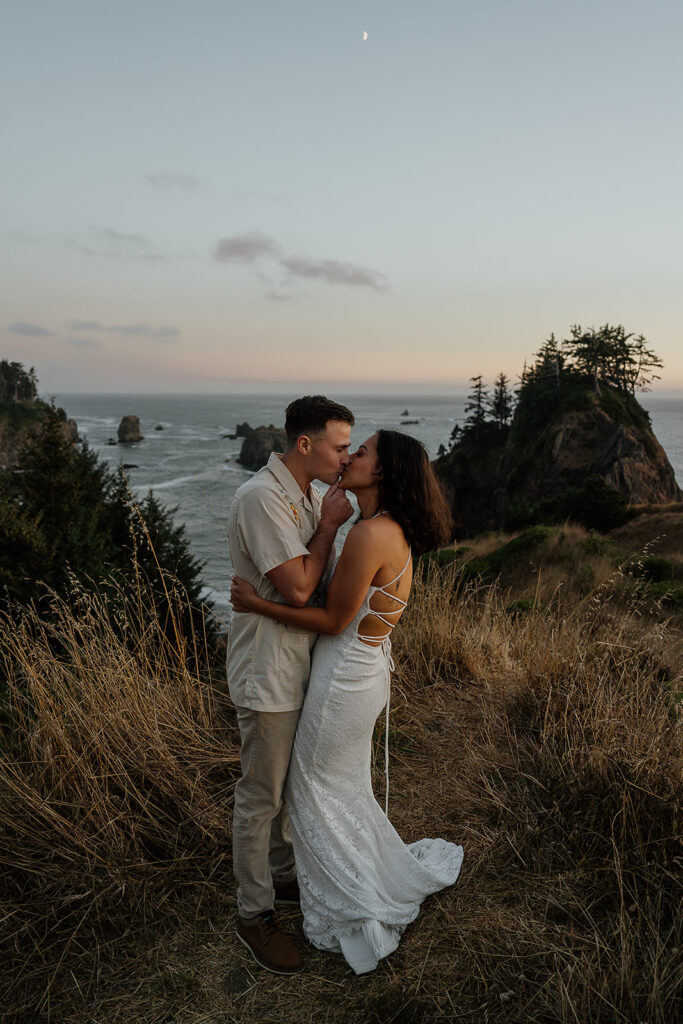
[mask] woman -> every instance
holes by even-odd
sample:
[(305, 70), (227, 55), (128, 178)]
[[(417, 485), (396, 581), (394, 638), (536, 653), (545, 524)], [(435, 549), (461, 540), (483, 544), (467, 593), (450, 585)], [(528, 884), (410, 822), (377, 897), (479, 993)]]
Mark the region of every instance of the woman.
[(296, 734), (285, 795), (290, 816), (306, 937), (318, 948), (342, 953), (357, 974), (368, 972), (397, 947), (403, 929), (416, 917), (424, 896), (456, 882), (462, 861), (462, 848), (442, 839), (427, 839), (405, 846), (376, 801), (371, 787), (371, 747), (374, 724), (383, 707), (389, 708), (390, 636), (406, 605), (412, 581), (412, 557), (449, 540), (450, 517), (424, 448), (414, 437), (382, 429), (360, 446), (342, 475), (341, 485), (356, 494), (361, 516), (350, 531), (332, 577), (325, 608), (295, 608), (259, 598), (250, 585), (235, 577), (231, 593), (234, 610), (254, 612), (321, 635), (315, 645), (309, 687)]

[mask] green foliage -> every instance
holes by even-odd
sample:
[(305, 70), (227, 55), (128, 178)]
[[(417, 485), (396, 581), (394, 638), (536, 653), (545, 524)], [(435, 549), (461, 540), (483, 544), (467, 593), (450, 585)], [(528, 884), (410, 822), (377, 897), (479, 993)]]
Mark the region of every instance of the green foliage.
[[(464, 428), (457, 424), (451, 434), (451, 451), (461, 446), (466, 452), (481, 447), (488, 449), (501, 446), (506, 438), (514, 406), (514, 399), (507, 376), (501, 372), (494, 381), (494, 392), (491, 398), (481, 375), (469, 379), (472, 385), (465, 407), (465, 415)], [(439, 457), (447, 453), (439, 449)]]
[(46, 412), (48, 405), (40, 400), (30, 401), (12, 401), (0, 402), (0, 424), (4, 425), (16, 432), (41, 421)]
[[(151, 492), (139, 504), (132, 498), (122, 471), (115, 477), (82, 440), (72, 444), (65, 435), (59, 411), (48, 405), (41, 426), (20, 450), (17, 468), (0, 475), (0, 602), (5, 603), (39, 601), (48, 613), (50, 591), (64, 596), (97, 588), (110, 581), (120, 584), (142, 577), (157, 606), (153, 613), (175, 630), (178, 623), (169, 610), (177, 607), (177, 591), (185, 592), (193, 611), (184, 611), (193, 621), (183, 621), (183, 629), (192, 627), (200, 634), (205, 628), (200, 607), (201, 563), (191, 555), (184, 526), (173, 525), (174, 509), (165, 509)], [(212, 626), (208, 627), (210, 640), (215, 634)]]
[(470, 379), (472, 386), (465, 407), (465, 430), (476, 435), (486, 420), (486, 414), (489, 403), (488, 394), (482, 376), (479, 375)]
[[(480, 580), (486, 583), (491, 583), (505, 570), (509, 570), (522, 560), (527, 560), (530, 554), (544, 548), (554, 532), (552, 527), (537, 525), (531, 527), (487, 555), (479, 558), (474, 558), (464, 562), (459, 567), (459, 573), (466, 580)], [(437, 564), (448, 564), (446, 560), (440, 563), (437, 559)], [(446, 552), (438, 552), (434, 555), (448, 554)], [(447, 552), (455, 557), (456, 552)]]
[(509, 387), (509, 380), (505, 374), (501, 372), (494, 381), (494, 391), (490, 406), (490, 411), (494, 421), (502, 432), (509, 424), (514, 408), (514, 399)]
[[(437, 469), (455, 495), (455, 518), (468, 535), (492, 528), (520, 529), (538, 522), (557, 522), (568, 518), (592, 528), (606, 531), (625, 521), (628, 515), (622, 495), (596, 475), (573, 486), (576, 476), (562, 470), (554, 477), (550, 448), (552, 425), (567, 414), (602, 409), (612, 422), (635, 429), (648, 456), (655, 459), (660, 452), (651, 432), (649, 415), (636, 400), (634, 391), (646, 390), (662, 360), (648, 347), (643, 336), (625, 332), (623, 326), (606, 324), (597, 329), (572, 325), (569, 337), (558, 341), (552, 334), (537, 352), (531, 365), (523, 370), (514, 408), (506, 376), (502, 372), (495, 380), (493, 399), (489, 397), (481, 374), (470, 379), (472, 387), (465, 406), (465, 423), (454, 428), (448, 453), (440, 448)], [(583, 443), (589, 449), (592, 441), (588, 435)]]
[(592, 474), (579, 486), (567, 488), (552, 495), (531, 506), (519, 504), (509, 506), (506, 515), (505, 529), (519, 529), (532, 523), (557, 523), (568, 519), (601, 532), (610, 530), (626, 522), (628, 515), (626, 500), (621, 492), (607, 484), (605, 480), (597, 474)]
[(523, 381), (519, 391), (515, 413), (511, 428), (511, 435), (516, 443), (534, 442), (551, 420), (571, 411), (584, 411), (593, 407), (594, 400), (584, 377), (571, 370), (565, 370), (559, 378), (555, 374), (529, 373)]
[(536, 355), (534, 364), (523, 373), (512, 425), (512, 436), (517, 444), (533, 442), (551, 420), (571, 411), (589, 410), (596, 400), (614, 422), (648, 431), (650, 424), (649, 415), (633, 396), (636, 389), (645, 390), (654, 376), (649, 372), (656, 366), (662, 366), (659, 358), (646, 347), (643, 337), (627, 334), (621, 325), (614, 327), (607, 324), (597, 330), (593, 328), (586, 330), (575, 324), (571, 329), (570, 338), (558, 343), (552, 334)]
[(605, 324), (597, 330), (593, 328), (583, 329), (578, 324), (570, 327), (570, 337), (561, 343), (568, 359), (579, 373), (592, 379), (595, 383), (596, 391), (599, 391), (599, 382), (603, 382), (616, 388), (632, 394), (637, 390), (648, 390), (651, 382), (660, 377), (653, 371), (663, 366), (661, 359), (647, 345), (643, 335), (627, 334), (623, 326)]
[(584, 549), (587, 555), (608, 556), (614, 555), (616, 546), (612, 540), (602, 535), (596, 529), (591, 529), (589, 534), (584, 543)]
[(646, 590), (646, 596), (663, 604), (672, 606), (678, 609), (683, 609), (683, 585), (664, 581), (649, 584)]
[(612, 388), (602, 388), (598, 399), (598, 405), (616, 422), (626, 426), (630, 426), (645, 430), (649, 429), (651, 425), (649, 413), (644, 409), (633, 395), (624, 391), (619, 391)]
[(27, 372), (21, 363), (2, 359), (0, 363), (0, 403), (21, 402), (31, 402), (37, 397), (37, 389), (38, 383), (35, 370), (32, 366)]
[(492, 572), (497, 575), (504, 565), (508, 565), (522, 557), (527, 557), (529, 553), (546, 544), (553, 532), (549, 526), (535, 525), (526, 530), (483, 559)]
[(456, 550), (449, 548), (425, 553), (418, 558), (418, 563), (426, 567), (434, 567), (441, 568), (451, 564), (456, 560)]
[(4, 475), (0, 474), (0, 580), (5, 594), (9, 594), (20, 603), (26, 603), (35, 594), (35, 581), (41, 566), (45, 566), (47, 559), (47, 545), (39, 524), (31, 513), (23, 507), (20, 499)]
[(683, 579), (683, 564), (660, 556), (641, 556), (628, 565), (628, 571), (633, 575), (656, 582), (678, 581)]
[(535, 598), (529, 597), (527, 598), (522, 598), (511, 601), (505, 608), (506, 613), (513, 618), (518, 618), (525, 614), (533, 611), (536, 606)]
[(11, 476), (14, 499), (42, 534), (45, 557), (35, 577), (51, 588), (61, 591), (66, 587), (69, 570), (82, 578), (89, 576), (96, 578), (104, 576), (108, 553), (107, 534), (109, 477), (106, 469), (83, 441), (76, 448), (65, 438), (60, 417), (54, 408), (48, 407), (39, 431), (20, 450), (18, 466)]

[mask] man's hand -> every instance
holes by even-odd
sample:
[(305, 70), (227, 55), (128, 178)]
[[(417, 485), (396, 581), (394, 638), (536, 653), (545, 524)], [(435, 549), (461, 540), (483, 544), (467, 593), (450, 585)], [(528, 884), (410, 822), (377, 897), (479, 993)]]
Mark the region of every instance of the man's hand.
[(321, 520), (337, 529), (350, 518), (353, 513), (353, 507), (340, 483), (336, 481), (328, 490), (322, 499), (321, 514)]

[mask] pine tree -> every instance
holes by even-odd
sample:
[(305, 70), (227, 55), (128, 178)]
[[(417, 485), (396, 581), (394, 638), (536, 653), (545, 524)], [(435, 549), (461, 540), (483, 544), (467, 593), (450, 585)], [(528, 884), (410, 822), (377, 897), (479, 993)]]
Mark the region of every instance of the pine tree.
[(579, 325), (572, 325), (570, 338), (563, 342), (568, 362), (575, 371), (582, 375), (592, 377), (595, 391), (599, 394), (601, 382), (633, 394), (638, 390), (648, 390), (650, 382), (660, 377), (654, 371), (662, 367), (663, 363), (653, 350), (647, 347), (644, 336), (626, 332), (622, 325), (605, 324), (598, 329), (592, 328), (584, 329)]
[(0, 402), (17, 402), (34, 401), (37, 396), (37, 379), (33, 366), (27, 373), (21, 363), (14, 361), (10, 362), (3, 358), (0, 362)]
[(499, 430), (504, 431), (508, 426), (511, 419), (514, 406), (514, 401), (512, 393), (509, 387), (509, 379), (502, 371), (495, 380), (494, 385), (494, 390), (490, 405), (490, 410), (494, 420), (498, 426)]
[(108, 549), (106, 527), (108, 515), (106, 506), (109, 486), (108, 471), (84, 441), (73, 444), (66, 436), (58, 410), (50, 404), (37, 431), (24, 445), (20, 452), (17, 470), (13, 475), (14, 486), (21, 496), (22, 507), (35, 517), (40, 526), (47, 545), (47, 555), (42, 576), (43, 582), (58, 589), (66, 585), (69, 569), (81, 577), (104, 575)]
[(472, 434), (476, 438), (480, 436), (483, 427), (486, 421), (486, 414), (489, 404), (489, 398), (486, 386), (483, 382), (482, 374), (469, 379), (472, 386), (465, 407), (465, 432)]
[(647, 347), (645, 337), (641, 334), (634, 337), (630, 347), (631, 360), (625, 378), (625, 387), (633, 394), (636, 390), (649, 391), (649, 385), (655, 380), (661, 379), (659, 375), (652, 371), (663, 367), (663, 363), (653, 350)]

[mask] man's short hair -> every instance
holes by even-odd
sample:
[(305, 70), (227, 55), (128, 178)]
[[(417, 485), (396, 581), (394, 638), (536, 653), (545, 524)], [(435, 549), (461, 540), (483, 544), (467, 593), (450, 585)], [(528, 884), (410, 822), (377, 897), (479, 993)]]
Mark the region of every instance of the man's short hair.
[(289, 446), (295, 444), (298, 438), (304, 434), (316, 438), (324, 435), (326, 424), (330, 421), (340, 421), (348, 423), (353, 426), (355, 422), (354, 416), (350, 409), (321, 395), (300, 397), (289, 404), (286, 411), (285, 429)]

